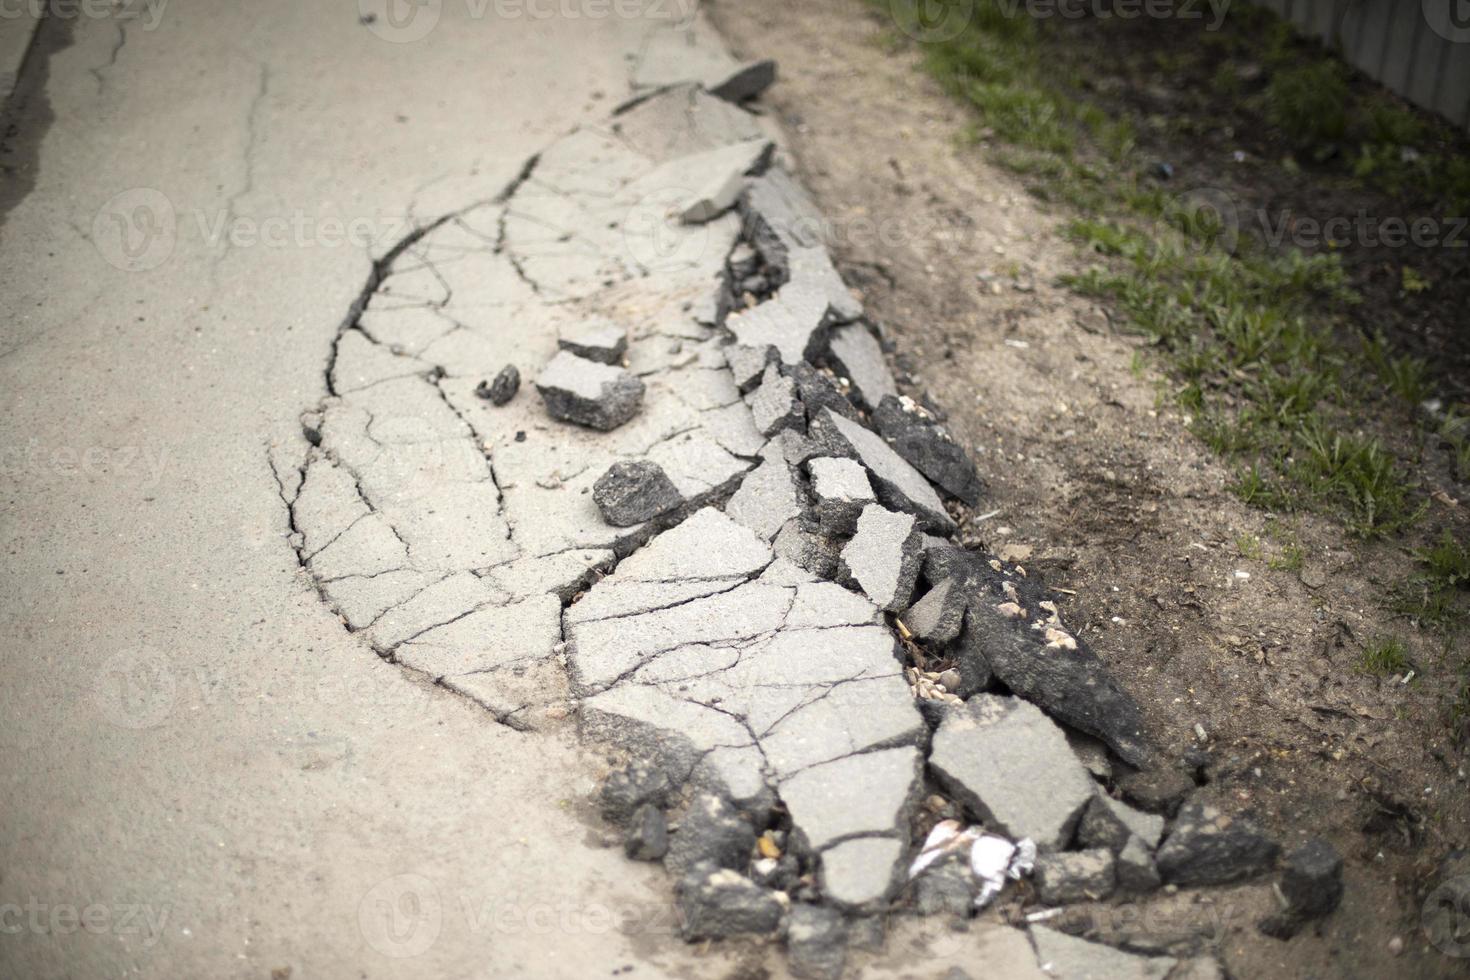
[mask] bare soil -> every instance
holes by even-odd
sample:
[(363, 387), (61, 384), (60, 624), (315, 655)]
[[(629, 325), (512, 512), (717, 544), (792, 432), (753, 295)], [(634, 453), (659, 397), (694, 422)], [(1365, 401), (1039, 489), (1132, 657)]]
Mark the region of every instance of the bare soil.
[[(1269, 882), (1186, 897), (1222, 929), (1198, 931), (1235, 977), (1464, 976), (1467, 964), (1433, 949), (1420, 929), (1420, 907), (1445, 853), (1470, 841), (1465, 759), (1444, 722), (1444, 699), (1452, 689), (1442, 642), (1389, 619), (1386, 590), (1412, 572), (1413, 560), (1403, 543), (1363, 544), (1329, 521), (1309, 516), (1276, 521), (1228, 493), (1232, 472), (1192, 435), (1139, 340), (1114, 328), (1108, 312), (1054, 283), (1085, 263), (1057, 229), (1067, 215), (1046, 210), (1010, 175), (956, 138), (971, 117), (918, 70), (915, 53), (882, 46), (883, 19), (855, 0), (745, 0), (718, 4), (712, 15), (739, 56), (777, 58), (782, 75), (763, 103), (782, 123), (795, 169), (831, 222), (831, 247), (845, 276), (894, 345), (901, 386), (947, 410), (949, 428), (974, 454), (990, 484), (989, 497), (966, 519), (965, 536), (1042, 573), (1059, 594), (1064, 613), (1142, 705), (1156, 743), (1170, 759), (1207, 751), (1201, 796), (1259, 821), (1289, 848), (1314, 834), (1329, 838), (1345, 856), (1347, 893), (1339, 912), (1287, 943), (1258, 934), (1254, 921), (1270, 904)], [(1407, 685), (1355, 671), (1364, 644), (1391, 629), (1407, 639), (1419, 679)], [(1464, 520), (1447, 495), (1428, 499), (1426, 529)], [(1269, 566), (1292, 538), (1306, 551), (1299, 571)], [(1241, 536), (1263, 543), (1259, 554), (1242, 555)]]

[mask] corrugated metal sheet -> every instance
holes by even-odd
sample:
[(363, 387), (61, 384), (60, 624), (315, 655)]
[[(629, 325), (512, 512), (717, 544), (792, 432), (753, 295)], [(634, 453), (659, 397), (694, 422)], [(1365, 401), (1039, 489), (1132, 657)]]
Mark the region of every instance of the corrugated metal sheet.
[(1297, 26), (1304, 35), (1319, 38), (1339, 52), (1345, 60), (1409, 101), (1439, 114), (1462, 127), (1470, 128), (1470, 0), (1256, 0), (1257, 5), (1271, 9)]

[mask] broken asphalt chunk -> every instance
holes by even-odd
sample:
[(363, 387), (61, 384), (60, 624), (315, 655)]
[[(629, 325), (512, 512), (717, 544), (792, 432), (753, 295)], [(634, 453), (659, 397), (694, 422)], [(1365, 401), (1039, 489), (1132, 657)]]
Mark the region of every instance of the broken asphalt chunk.
[(517, 394), (521, 381), (519, 370), (513, 365), (507, 365), (489, 382), (482, 381), (475, 389), (475, 394), (497, 406), (504, 406)]
[(876, 434), (854, 421), (824, 408), (812, 425), (812, 438), (829, 449), (830, 454), (855, 458), (869, 471), (879, 500), (891, 508), (914, 514), (919, 518), (924, 528), (946, 534), (954, 530), (955, 524), (946, 511), (941, 500), (923, 476), (899, 456)]
[(777, 62), (771, 58), (742, 63), (723, 76), (708, 78), (705, 83), (707, 92), (728, 102), (737, 103), (757, 97), (777, 79)]
[(642, 861), (659, 861), (668, 853), (668, 829), (663, 813), (653, 805), (645, 804), (638, 809), (630, 820), (625, 834), (624, 852), (630, 859)]
[(830, 534), (849, 535), (856, 529), (858, 519), (865, 507), (877, 502), (866, 471), (856, 460), (843, 457), (816, 457), (808, 460), (806, 464), (816, 502), (815, 508), (817, 519), (823, 530)]
[[(953, 578), (947, 578), (938, 584), (922, 598), (901, 615), (902, 621), (912, 634), (920, 640), (937, 647), (945, 646), (960, 635), (968, 599), (964, 585)], [(958, 671), (960, 682), (963, 685), (963, 675)]]
[(1114, 892), (1116, 885), (1116, 859), (1112, 853), (1104, 848), (1083, 851), (1042, 854), (1036, 858), (1033, 876), (1039, 898), (1043, 904), (1055, 906), (1106, 898)]
[(892, 612), (903, 610), (911, 600), (919, 571), (922, 537), (913, 515), (896, 513), (875, 503), (864, 508), (857, 522), (855, 534), (841, 552), (838, 571), (839, 579), (860, 589), (879, 608)]
[(1162, 817), (1139, 811), (1100, 792), (1090, 804), (1079, 825), (1078, 838), (1083, 846), (1091, 848), (1106, 848), (1115, 853), (1121, 851), (1131, 838), (1137, 837), (1150, 849), (1156, 847), (1163, 832), (1165, 822)]
[(838, 980), (844, 969), (847, 938), (846, 918), (836, 910), (802, 903), (791, 909), (785, 928), (785, 942), (790, 969), (795, 976), (815, 980)]
[(910, 400), (889, 392), (882, 399), (873, 416), (874, 424), (880, 434), (900, 456), (944, 491), (971, 506), (979, 503), (984, 487), (974, 462), (960, 445), (926, 412)]
[(1101, 739), (1129, 765), (1142, 766), (1153, 755), (1142, 733), (1142, 715), (1135, 701), (1115, 683), (1099, 658), (1058, 625), (1054, 612), (1043, 615), (1029, 612), (1005, 586), (1014, 584), (997, 577), (970, 602), (962, 644), (962, 671), (967, 658), (977, 673), (982, 659), (997, 679), (1013, 692), (1037, 704), (1061, 722)]
[(762, 435), (770, 437), (783, 430), (804, 428), (805, 418), (804, 408), (796, 395), (796, 385), (791, 379), (782, 375), (774, 364), (768, 364), (765, 369), (759, 386), (746, 396), (745, 400), (751, 411), (756, 428)]
[(684, 224), (701, 224), (712, 220), (734, 206), (745, 186), (747, 174), (763, 166), (773, 147), (769, 140), (759, 139), (732, 144), (672, 161), (663, 168), (669, 172), (670, 186), (688, 190), (687, 201), (678, 215)]
[(675, 890), (682, 936), (687, 941), (722, 939), (737, 935), (773, 933), (778, 927), (786, 907), (775, 892), (762, 888), (735, 871), (702, 864), (689, 871), (678, 883)]
[(606, 522), (613, 527), (631, 527), (673, 510), (682, 504), (683, 498), (662, 467), (653, 461), (647, 459), (615, 462), (593, 485), (593, 499)]
[(842, 375), (849, 379), (858, 397), (867, 408), (875, 409), (888, 398), (896, 399), (897, 389), (877, 339), (863, 324), (852, 324), (832, 330), (829, 344), (829, 356)]
[(696, 796), (673, 836), (665, 862), (666, 866), (676, 874), (704, 863), (744, 873), (749, 863), (756, 838), (750, 822), (740, 815), (729, 802), (712, 793), (702, 793)]
[(821, 887), (826, 897), (840, 908), (850, 911), (871, 910), (883, 904), (897, 889), (901, 881), (902, 863), (905, 847), (900, 840), (889, 838), (856, 838), (833, 846), (822, 854)]
[(1147, 956), (1126, 952), (1101, 943), (1092, 942), (1041, 926), (1031, 926), (1029, 933), (1038, 961), (1048, 975), (1059, 980), (1165, 980), (1175, 968), (1178, 960), (1167, 956)]
[(615, 824), (624, 824), (642, 805), (649, 804), (659, 808), (665, 805), (674, 786), (664, 770), (644, 761), (636, 761), (610, 773), (603, 782), (599, 798), (600, 810), (604, 818)]
[(562, 331), (558, 341), (560, 349), (590, 361), (613, 366), (620, 365), (627, 351), (627, 334), (622, 327), (608, 320), (596, 318), (573, 329)]
[(1095, 792), (1094, 784), (1069, 747), (1062, 731), (1033, 705), (1020, 699), (980, 694), (961, 707), (950, 708), (934, 737), (929, 765), (947, 791), (990, 827), (1013, 838), (1031, 838), (1042, 852), (1061, 850), (1069, 843), (1083, 811)]
[(536, 386), (550, 415), (557, 419), (604, 431), (615, 429), (632, 419), (641, 407), (645, 389), (643, 382), (624, 369), (581, 358), (567, 351), (560, 351), (536, 379)]
[(1156, 859), (1160, 875), (1165, 882), (1182, 885), (1212, 885), (1232, 882), (1269, 870), (1279, 852), (1279, 845), (1265, 836), (1253, 823), (1243, 817), (1226, 815), (1214, 806), (1195, 802), (1182, 807), (1167, 837), (1159, 848)]

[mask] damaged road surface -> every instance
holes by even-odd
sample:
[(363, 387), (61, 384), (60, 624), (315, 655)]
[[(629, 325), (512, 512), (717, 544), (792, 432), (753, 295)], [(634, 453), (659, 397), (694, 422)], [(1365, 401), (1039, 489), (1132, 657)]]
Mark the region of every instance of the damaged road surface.
[[(304, 460), (274, 458), (301, 563), (346, 626), (385, 657), (479, 703), (504, 725), (535, 732), (574, 718), (583, 736), (627, 762), (603, 789), (604, 809), (634, 860), (664, 860), (686, 939), (780, 934), (805, 975), (840, 975), (848, 941), (903, 903), (916, 836), (945, 806), (1042, 851), (1057, 904), (1111, 893), (1120, 849), (1149, 876), (1160, 833), (1095, 833), (1107, 846), (1066, 857), (1088, 812), (1106, 799), (1055, 722), (1099, 739), (1125, 764), (1147, 766), (1152, 757), (1135, 705), (1073, 634), (1027, 570), (948, 541), (984, 488), (972, 462), (933, 419), (899, 394), (876, 334), (822, 246), (818, 213), (781, 165), (755, 116), (692, 83), (660, 88), (549, 145), (501, 195), (445, 216), (387, 253), (343, 327), (326, 370), (329, 394), (302, 417), (311, 448)], [(1075, 864), (1094, 876), (1084, 887), (1066, 878)]]

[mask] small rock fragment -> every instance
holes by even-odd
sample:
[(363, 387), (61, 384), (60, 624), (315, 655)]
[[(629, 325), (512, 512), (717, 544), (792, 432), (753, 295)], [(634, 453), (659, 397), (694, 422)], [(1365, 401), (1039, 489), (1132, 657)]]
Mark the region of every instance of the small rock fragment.
[(633, 418), (641, 408), (645, 388), (643, 382), (625, 370), (579, 357), (567, 351), (560, 351), (537, 378), (536, 385), (549, 414), (557, 419), (604, 431), (615, 429)]
[(929, 765), (943, 787), (991, 829), (1015, 839), (1030, 837), (1042, 852), (1058, 851), (1068, 844), (1084, 809), (1096, 791), (1091, 778), (1073, 755), (1061, 730), (1033, 705), (1020, 699), (982, 694), (950, 710), (934, 736)]
[(521, 381), (519, 370), (515, 365), (507, 365), (489, 382), (482, 381), (475, 389), (476, 396), (490, 401), (497, 406), (504, 406), (517, 394)]
[(1115, 856), (1105, 848), (1084, 851), (1043, 854), (1036, 858), (1033, 877), (1041, 902), (1053, 906), (1106, 898), (1116, 887)]
[(1115, 853), (1120, 852), (1132, 837), (1137, 837), (1149, 848), (1155, 847), (1162, 835), (1165, 822), (1162, 817), (1138, 811), (1126, 804), (1099, 793), (1090, 804), (1079, 826), (1078, 837), (1083, 846), (1091, 848), (1105, 848)]
[(876, 338), (863, 324), (853, 324), (832, 330), (829, 346), (829, 355), (842, 375), (849, 379), (857, 396), (867, 408), (874, 409), (888, 399), (897, 399), (897, 388)]
[(966, 918), (974, 913), (973, 903), (978, 890), (975, 876), (969, 866), (968, 849), (962, 849), (944, 857), (923, 871), (914, 881), (911, 887), (916, 911), (923, 915), (946, 913)]
[(1118, 786), (1125, 797), (1137, 806), (1147, 811), (1171, 817), (1178, 811), (1180, 805), (1196, 788), (1194, 782), (1182, 770), (1162, 768), (1129, 773), (1119, 779)]
[(663, 771), (643, 761), (636, 761), (620, 769), (615, 770), (606, 777), (600, 792), (600, 809), (604, 818), (615, 824), (624, 824), (644, 803), (660, 807), (666, 804), (673, 789), (671, 781)]
[(896, 890), (901, 877), (905, 847), (902, 841), (891, 838), (864, 837), (848, 840), (827, 849), (822, 855), (821, 886), (826, 897), (840, 908), (851, 911), (863, 911), (877, 908)]
[(1343, 858), (1330, 843), (1321, 838), (1313, 838), (1287, 855), (1281, 882), (1281, 889), (1288, 902), (1290, 911), (1309, 917), (1325, 916), (1336, 909), (1343, 895), (1342, 873), (1343, 869)]
[(785, 938), (789, 967), (794, 975), (812, 980), (836, 980), (841, 976), (845, 961), (847, 932), (844, 917), (836, 910), (813, 905), (801, 904), (792, 909), (786, 923)]
[(770, 363), (765, 370), (759, 387), (746, 396), (746, 401), (751, 411), (756, 428), (763, 435), (769, 437), (785, 429), (800, 429), (804, 427), (805, 415), (803, 407), (796, 397), (796, 385), (791, 379), (782, 375), (776, 365)]
[(678, 507), (683, 501), (681, 494), (662, 468), (655, 462), (647, 459), (615, 462), (593, 485), (593, 499), (606, 522), (613, 527), (628, 527), (644, 522)]
[(777, 79), (777, 62), (770, 58), (741, 64), (722, 77), (707, 79), (705, 85), (709, 93), (728, 102), (737, 103), (757, 97)]
[(624, 329), (611, 321), (598, 319), (586, 323), (572, 330), (563, 332), (559, 339), (559, 348), (582, 358), (607, 365), (620, 365), (627, 351), (627, 336)]
[[(958, 637), (962, 628), (967, 599), (963, 587), (953, 579), (947, 579), (937, 585), (902, 615), (903, 624), (919, 639), (936, 646), (944, 646)], [(960, 672), (955, 671), (957, 683)]]
[(836, 541), (825, 535), (806, 530), (798, 520), (790, 520), (781, 529), (772, 543), (775, 556), (785, 558), (811, 574), (824, 579), (831, 579), (836, 573), (840, 549)]
[(755, 843), (755, 834), (749, 822), (739, 815), (729, 803), (714, 794), (702, 793), (695, 797), (672, 839), (665, 863), (672, 872), (679, 873), (701, 862), (708, 862), (720, 867), (742, 871), (748, 866)]
[(959, 444), (940, 425), (909, 399), (891, 393), (884, 396), (873, 416), (875, 427), (899, 455), (943, 490), (972, 507), (978, 504), (983, 492), (984, 484), (973, 461)]
[(1210, 885), (1228, 883), (1267, 870), (1279, 852), (1279, 846), (1264, 835), (1248, 820), (1223, 814), (1216, 807), (1196, 802), (1182, 807), (1169, 834), (1158, 851), (1156, 861), (1162, 879), (1166, 882), (1183, 885)]
[(816, 515), (823, 530), (831, 534), (847, 535), (854, 532), (858, 519), (865, 507), (876, 502), (867, 473), (859, 463), (852, 459), (835, 457), (818, 457), (808, 460), (806, 464), (816, 502)]
[(1343, 864), (1341, 856), (1331, 844), (1320, 838), (1314, 838), (1287, 855), (1279, 888), (1287, 903), (1286, 909), (1263, 920), (1258, 926), (1263, 933), (1281, 939), (1289, 939), (1310, 920), (1328, 915), (1338, 907), (1343, 893), (1342, 874)]
[(675, 890), (682, 935), (686, 941), (727, 938), (734, 935), (772, 933), (779, 926), (784, 909), (775, 893), (762, 888), (735, 871), (700, 863), (681, 878)]
[(1116, 871), (1118, 884), (1123, 890), (1138, 893), (1148, 892), (1158, 888), (1162, 882), (1150, 850), (1143, 840), (1136, 836), (1131, 836), (1118, 854)]
[(861, 513), (854, 536), (840, 553), (838, 574), (840, 580), (858, 587), (880, 608), (893, 613), (903, 609), (911, 599), (918, 574), (921, 551), (921, 536), (913, 515), (896, 513), (876, 504), (869, 504)]
[(645, 804), (635, 812), (628, 825), (624, 843), (624, 852), (630, 859), (644, 861), (659, 861), (666, 855), (668, 848), (668, 829), (663, 813), (653, 805)]

